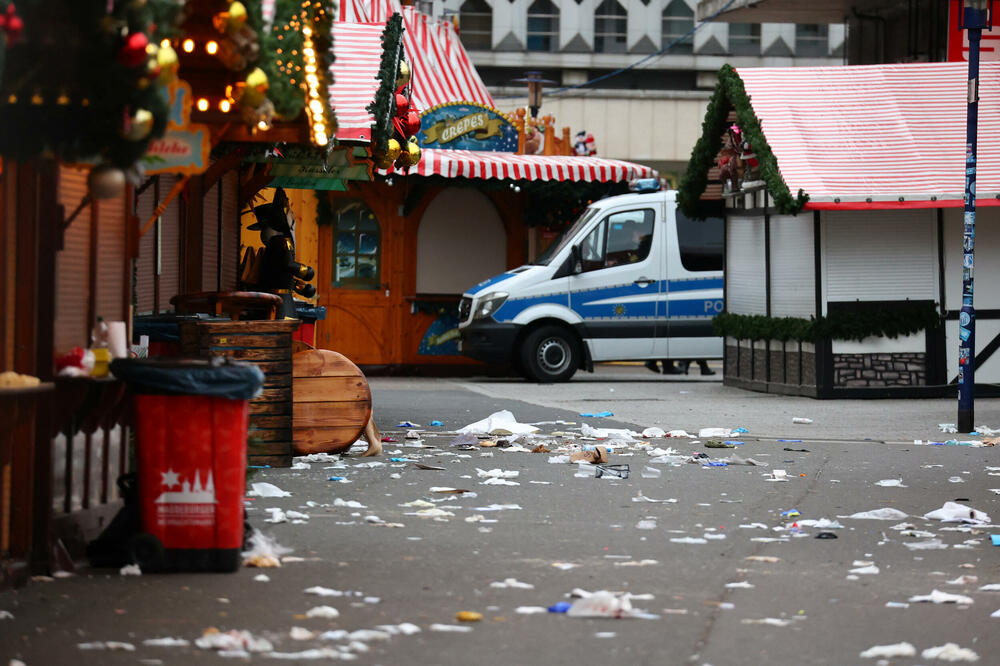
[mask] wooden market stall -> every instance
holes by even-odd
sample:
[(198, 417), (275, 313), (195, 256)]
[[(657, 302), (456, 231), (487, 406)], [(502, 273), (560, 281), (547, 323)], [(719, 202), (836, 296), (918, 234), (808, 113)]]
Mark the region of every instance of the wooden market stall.
[[(335, 125), (328, 108), (308, 109), (308, 101), (327, 97), (326, 61), (331, 3), (185, 2), (154, 0), (144, 2), (60, 3), (18, 3), (19, 29), (3, 34), (4, 67), (0, 77), (0, 233), (4, 240), (0, 302), (0, 369), (42, 380), (37, 387), (1, 388), (5, 421), (13, 419), (0, 444), (0, 587), (23, 582), (28, 574), (70, 567), (84, 541), (95, 536), (121, 505), (117, 477), (128, 470), (131, 408), (122, 384), (113, 378), (57, 376), (57, 369), (78, 363), (98, 322), (125, 322), (126, 342), (141, 328), (132, 324), (136, 315), (175, 315), (170, 300), (194, 292), (226, 292), (239, 288), (240, 210), (269, 179), (266, 167), (241, 167), (248, 145), (288, 142), (326, 146)], [(178, 348), (176, 339), (152, 344), (154, 353)], [(281, 55), (282, 45), (291, 46), (297, 56)], [(318, 73), (307, 80), (300, 72), (307, 67)]]
[[(961, 371), (958, 357), (961, 303), (967, 70), (964, 63), (919, 64), (808, 68), (723, 68), (677, 200), (689, 216), (721, 167), (723, 184), (714, 191), (725, 203), (725, 313), (715, 320), (725, 339), (725, 384), (753, 390), (819, 397), (920, 397), (953, 394)], [(986, 62), (981, 69), (979, 130), (977, 255), (987, 258), (976, 266), (976, 278), (989, 284), (998, 270), (990, 258), (1000, 239), (996, 232), (1000, 198), (1000, 134), (1000, 67)], [(1000, 378), (1000, 302), (995, 290), (976, 291), (978, 331), (974, 364), (985, 395)]]
[[(589, 201), (626, 190), (630, 179), (655, 175), (651, 169), (627, 162), (569, 155), (569, 129), (558, 135), (553, 118), (527, 119), (523, 112), (512, 117), (498, 111), (450, 23), (436, 20), (397, 0), (342, 1), (333, 27), (336, 58), (330, 71), (337, 82), (330, 99), (338, 118), (337, 142), (373, 156), (379, 169), (366, 172), (352, 168), (348, 159), (322, 172), (292, 161), (274, 160), (272, 185), (311, 189), (302, 205), (307, 226), (313, 218), (318, 239), (317, 285), (321, 304), (328, 309), (327, 319), (317, 324), (317, 345), (340, 352), (367, 369), (405, 370), (432, 373), (483, 372), (481, 364), (460, 355), (457, 348), (458, 303), (462, 292), (483, 279), (528, 262)], [(387, 139), (399, 136), (382, 124), (379, 105), (386, 88), (394, 90), (399, 71), (387, 67), (382, 54), (396, 47), (412, 74), (408, 82), (409, 108), (419, 111), (419, 130), (412, 135), (422, 154), (418, 163), (403, 168), (380, 161)], [(534, 134), (547, 136), (539, 154), (525, 154), (526, 124)]]

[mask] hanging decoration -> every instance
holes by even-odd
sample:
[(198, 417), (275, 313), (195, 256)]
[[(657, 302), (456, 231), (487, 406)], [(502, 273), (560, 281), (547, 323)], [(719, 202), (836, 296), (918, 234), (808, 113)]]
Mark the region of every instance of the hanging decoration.
[(247, 23), (248, 16), (246, 7), (239, 0), (230, 3), (227, 11), (218, 13), (213, 16), (213, 26), (222, 35), (215, 56), (224, 66), (233, 71), (241, 71), (254, 64), (258, 59), (260, 48), (257, 32)]
[(66, 161), (98, 163), (91, 178), (92, 196), (106, 196), (124, 185), (126, 176), (134, 184), (143, 176), (139, 161), (151, 140), (162, 135), (167, 126), (168, 104), (162, 89), (176, 73), (176, 56), (170, 64), (170, 50), (157, 45), (170, 34), (182, 4), (172, 0), (135, 0), (112, 2), (80, 2), (76, 0), (19, 0), (16, 4), (0, 0), (0, 42), (3, 70), (0, 74), (0, 153), (21, 160), (48, 153)]
[(421, 127), (420, 112), (411, 104), (412, 82), (412, 71), (406, 59), (402, 39), (403, 30), (402, 17), (395, 13), (387, 22), (382, 38), (383, 52), (378, 77), (380, 84), (374, 99), (366, 109), (373, 114), (375, 121), (372, 132), (373, 142), (373, 160), (376, 167), (389, 171), (398, 168), (404, 171), (420, 162), (422, 152), (416, 139)]
[(700, 219), (704, 216), (699, 210), (698, 202), (708, 183), (708, 172), (718, 158), (725, 137), (730, 135), (727, 129), (730, 109), (735, 109), (739, 136), (739, 146), (729, 138), (731, 144), (728, 148), (735, 156), (739, 150), (757, 163), (757, 169), (752, 178), (761, 180), (773, 199), (775, 207), (780, 214), (797, 214), (808, 200), (808, 195), (801, 190), (793, 195), (778, 170), (776, 161), (751, 105), (742, 80), (736, 70), (729, 65), (724, 65), (719, 72), (719, 79), (708, 106), (702, 126), (702, 133), (693, 150), (687, 171), (683, 174), (677, 197), (679, 207), (684, 214), (691, 218)]

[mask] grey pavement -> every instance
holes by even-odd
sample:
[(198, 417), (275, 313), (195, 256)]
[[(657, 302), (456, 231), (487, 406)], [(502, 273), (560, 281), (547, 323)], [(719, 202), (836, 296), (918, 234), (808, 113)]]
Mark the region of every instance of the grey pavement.
[[(999, 549), (990, 545), (991, 527), (951, 528), (920, 516), (957, 499), (1000, 520), (1000, 455), (995, 448), (913, 445), (913, 439), (945, 440), (936, 423), (954, 421), (954, 400), (827, 402), (747, 393), (725, 388), (713, 377), (656, 377), (640, 366), (602, 366), (595, 375), (581, 374), (568, 384), (542, 386), (513, 380), (374, 378), (375, 413), (381, 430), (401, 440), (404, 418), (424, 425), (426, 449), (388, 443), (380, 466), (355, 456), (298, 470), (265, 470), (254, 477), (294, 493), (289, 498), (250, 500), (250, 521), (301, 558), (276, 569), (242, 569), (234, 574), (180, 574), (131, 577), (83, 568), (76, 575), (0, 594), (0, 607), (14, 616), (0, 621), (0, 656), (37, 664), (231, 663), (217, 654), (194, 647), (145, 647), (142, 640), (169, 635), (193, 641), (208, 627), (248, 630), (273, 642), (276, 654), (252, 654), (248, 661), (270, 663), (283, 653), (291, 663), (317, 663), (308, 657), (351, 654), (359, 664), (868, 664), (859, 654), (872, 646), (910, 642), (918, 656), (890, 659), (890, 664), (931, 664), (920, 651), (953, 642), (978, 654), (980, 664), (997, 663), (1000, 593), (978, 589), (1000, 581)], [(579, 478), (577, 465), (549, 463), (550, 454), (489, 449), (451, 450), (446, 433), (507, 408), (522, 422), (565, 420), (572, 425), (541, 425), (543, 432), (572, 429), (584, 421), (603, 427), (747, 427), (737, 454), (755, 458), (767, 467), (650, 464), (645, 448), (634, 444), (612, 453), (610, 462), (630, 464), (628, 480)], [(653, 619), (582, 619), (554, 613), (523, 614), (519, 607), (555, 605), (575, 588), (631, 592), (633, 606), (660, 617)], [(358, 634), (352, 650), (344, 651), (350, 640), (292, 639), (291, 628), (353, 631), (409, 622), (421, 632), (378, 640)], [(891, 528), (901, 522), (837, 518), (885, 506), (902, 511), (925, 538)], [(802, 519), (838, 519), (837, 539), (816, 539), (819, 529), (777, 530), (795, 520), (780, 514), (796, 509)], [(725, 458), (732, 453), (680, 439), (658, 440), (650, 445)], [(475, 468), (518, 471), (517, 486), (483, 485)], [(306, 524), (265, 524), (270, 506), (310, 514)], [(935, 605), (907, 601), (935, 590), (967, 596), (972, 602)], [(432, 624), (455, 625), (459, 610), (483, 613), (467, 632), (434, 631)], [(977, 422), (1000, 428), (1000, 401), (979, 400)], [(118, 640), (135, 645), (135, 652), (79, 650), (77, 643)], [(453, 515), (421, 519), (414, 500), (424, 500)], [(325, 604), (339, 609), (338, 619), (305, 618), (308, 609)], [(358, 594), (321, 598), (303, 592), (314, 585)], [(435, 485), (469, 489), (477, 496), (432, 494)], [(934, 538), (945, 548), (911, 551), (906, 545)], [(444, 470), (422, 470), (391, 457), (416, 459)], [(613, 419), (582, 419), (579, 412), (614, 411)], [(530, 589), (495, 587), (508, 577), (534, 586)], [(876, 481), (901, 478), (904, 487), (879, 487)], [(774, 468), (786, 470), (787, 482), (769, 481)], [(333, 506), (335, 499), (360, 502), (365, 508)], [(659, 468), (660, 478), (643, 478), (644, 467)], [(791, 424), (791, 416), (811, 417), (812, 425)], [(368, 515), (401, 528), (365, 522)], [(673, 502), (634, 501), (640, 496)], [(491, 505), (519, 505), (490, 512)]]

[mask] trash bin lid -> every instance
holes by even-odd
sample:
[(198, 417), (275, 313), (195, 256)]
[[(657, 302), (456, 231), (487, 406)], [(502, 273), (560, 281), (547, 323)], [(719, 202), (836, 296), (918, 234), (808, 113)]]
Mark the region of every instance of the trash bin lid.
[(115, 359), (110, 366), (111, 372), (126, 383), (132, 392), (141, 394), (200, 395), (240, 400), (249, 400), (260, 395), (265, 378), (263, 372), (255, 365), (220, 357), (208, 358), (177, 358), (165, 357), (146, 359)]

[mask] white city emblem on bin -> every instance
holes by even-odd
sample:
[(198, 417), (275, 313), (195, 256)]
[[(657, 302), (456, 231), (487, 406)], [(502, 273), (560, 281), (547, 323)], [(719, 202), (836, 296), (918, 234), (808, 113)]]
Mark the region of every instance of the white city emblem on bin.
[[(214, 523), (216, 499), (213, 478), (210, 469), (206, 475), (205, 485), (203, 487), (199, 471), (195, 471), (193, 484), (189, 481), (180, 482), (182, 477), (171, 469), (162, 473), (162, 485), (167, 487), (156, 500), (158, 525), (185, 526), (191, 525), (202, 526), (210, 526)], [(175, 486), (181, 486), (179, 491), (170, 490)]]

